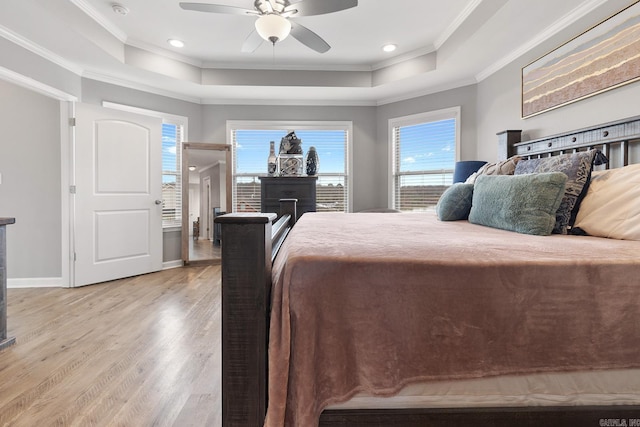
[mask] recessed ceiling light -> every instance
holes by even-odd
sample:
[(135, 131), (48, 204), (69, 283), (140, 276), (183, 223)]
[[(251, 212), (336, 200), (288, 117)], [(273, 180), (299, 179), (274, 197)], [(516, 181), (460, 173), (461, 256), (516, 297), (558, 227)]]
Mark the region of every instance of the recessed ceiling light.
[(129, 10), (124, 6), (120, 4), (116, 3), (115, 3), (111, 5), (113, 11), (118, 14), (125, 16), (129, 13)]
[(190, 166), (187, 168), (191, 171), (195, 171), (196, 170), (196, 166), (192, 166), (194, 165)]
[(184, 42), (180, 41), (182, 40), (173, 39), (169, 39), (168, 42), (171, 46), (175, 47), (180, 48), (184, 47)]
[(398, 45), (392, 44), (387, 44), (382, 47), (383, 51), (388, 52), (392, 52), (396, 50), (397, 46)]

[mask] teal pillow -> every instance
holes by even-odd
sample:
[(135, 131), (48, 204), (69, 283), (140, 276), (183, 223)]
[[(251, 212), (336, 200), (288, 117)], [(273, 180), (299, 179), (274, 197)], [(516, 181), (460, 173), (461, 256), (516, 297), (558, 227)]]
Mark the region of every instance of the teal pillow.
[(436, 206), (436, 211), (438, 218), (442, 221), (448, 221), (463, 220), (468, 218), (471, 207), (474, 188), (473, 184), (456, 183), (449, 187), (441, 196)]
[(504, 175), (482, 175), (476, 180), (469, 217), (469, 222), (476, 224), (527, 234), (540, 235), (550, 235), (556, 222), (556, 213), (564, 195), (567, 175), (561, 172), (517, 175), (512, 176)]

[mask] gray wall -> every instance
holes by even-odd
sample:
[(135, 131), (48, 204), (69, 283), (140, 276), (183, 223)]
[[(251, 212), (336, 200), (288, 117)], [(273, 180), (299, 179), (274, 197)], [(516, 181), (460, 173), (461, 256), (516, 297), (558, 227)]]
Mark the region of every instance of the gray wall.
[(603, 16), (610, 16), (628, 4), (626, 0), (610, 0), (578, 22), (566, 27), (555, 36), (525, 54), (489, 77), (477, 84), (477, 158), (490, 161), (497, 159), (497, 132), (508, 129), (523, 129), (523, 140), (534, 139), (592, 125), (639, 115), (638, 100), (640, 96), (640, 83), (636, 82), (526, 119), (521, 119), (521, 68), (556, 48), (599, 22)]
[(7, 82), (0, 80), (0, 125), (4, 134), (1, 144), (3, 148), (0, 157), (0, 172), (2, 176), (0, 187), (0, 217), (16, 217), (16, 223), (7, 227), (8, 277), (13, 278), (61, 278), (61, 185), (60, 102)]
[(188, 117), (189, 121), (188, 137), (188, 141), (196, 142), (201, 140), (200, 130), (202, 127), (202, 114), (201, 105), (145, 92), (88, 79), (82, 79), (82, 102), (92, 104), (100, 104), (104, 101), (112, 102), (176, 115)]
[(182, 260), (181, 247), (181, 234), (182, 236), (181, 230), (177, 230), (171, 229), (163, 232), (163, 262)]
[(202, 134), (204, 142), (215, 143), (226, 143), (226, 120), (266, 120), (281, 121), (285, 120), (298, 121), (310, 120), (327, 121), (353, 121), (353, 164), (352, 177), (353, 211), (374, 207), (379, 188), (371, 183), (377, 182), (376, 175), (382, 161), (376, 148), (376, 124), (375, 107), (337, 107), (291, 106), (215, 105), (205, 105), (203, 109), (203, 125)]
[(21, 75), (42, 83), (62, 92), (78, 97), (81, 91), (81, 85), (80, 78), (74, 73), (55, 64), (24, 48), (19, 46), (0, 36), (0, 50), (1, 54), (0, 59), (2, 66)]
[(497, 132), (508, 129), (523, 129), (523, 140), (534, 139), (570, 130), (633, 116), (640, 114), (638, 107), (638, 99), (640, 99), (640, 82), (633, 83), (526, 119), (521, 118), (520, 74), (522, 65), (526, 65), (528, 61), (524, 59), (506, 67), (478, 84), (478, 135), (477, 158), (490, 161), (497, 159)]

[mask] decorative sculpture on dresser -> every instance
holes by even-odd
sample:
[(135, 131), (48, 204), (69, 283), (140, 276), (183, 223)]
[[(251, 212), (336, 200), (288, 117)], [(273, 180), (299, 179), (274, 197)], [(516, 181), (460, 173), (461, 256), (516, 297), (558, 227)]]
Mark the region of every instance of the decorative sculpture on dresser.
[(317, 175), (319, 166), (319, 158), (316, 150), (314, 146), (311, 146), (309, 149), (305, 158), (305, 162), (306, 172), (307, 176), (313, 176)]
[(298, 139), (293, 130), (281, 139), (280, 150), (278, 157), (278, 171), (280, 176), (302, 176), (304, 168), (303, 169), (302, 140)]

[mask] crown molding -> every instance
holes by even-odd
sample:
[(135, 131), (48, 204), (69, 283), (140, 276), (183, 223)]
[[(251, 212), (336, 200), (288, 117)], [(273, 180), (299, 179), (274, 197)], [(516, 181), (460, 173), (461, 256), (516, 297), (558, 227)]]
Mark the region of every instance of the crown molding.
[(111, 22), (103, 15), (97, 11), (94, 7), (84, 0), (70, 0), (73, 4), (96, 22), (107, 31), (121, 42), (125, 43), (127, 39), (127, 34), (121, 30)]
[(451, 23), (444, 31), (434, 42), (434, 46), (436, 50), (440, 48), (448, 39), (462, 24), (480, 4), (484, 0), (471, 0), (465, 7), (461, 12)]
[(437, 51), (433, 45), (429, 45), (400, 55), (395, 56), (386, 60), (373, 64), (369, 70), (374, 71), (384, 68), (406, 62), (411, 60)]
[(199, 104), (203, 103), (202, 102), (201, 98), (188, 96), (180, 93), (160, 89), (156, 87), (150, 86), (119, 78), (103, 74), (89, 70), (88, 70), (83, 73), (82, 77), (84, 78), (131, 89), (179, 100)]
[(375, 100), (359, 100), (355, 101), (345, 100), (312, 100), (306, 99), (302, 100), (290, 99), (282, 99), (278, 100), (270, 99), (222, 99), (204, 98), (201, 103), (205, 105), (237, 105), (260, 106), (321, 106), (336, 107), (375, 106), (377, 105)]
[(527, 42), (484, 69), (475, 76), (478, 82), (482, 81), (536, 47), (558, 33), (569, 25), (574, 23), (589, 13), (593, 11), (607, 2), (607, 0), (591, 0), (584, 3), (559, 19)]
[(471, 85), (478, 83), (473, 77), (468, 79), (462, 79), (455, 82), (449, 83), (427, 88), (421, 91), (413, 91), (401, 95), (384, 98), (379, 99), (375, 105), (378, 106), (404, 101), (438, 93)]
[(35, 43), (1, 25), (0, 26), (0, 36), (17, 45), (32, 52), (33, 53), (79, 76), (83, 73), (83, 68), (69, 61), (41, 46)]
[(77, 97), (73, 95), (18, 73), (3, 67), (0, 67), (0, 78), (7, 81), (34, 91), (43, 95), (62, 101), (78, 101)]
[(126, 43), (129, 46), (137, 48), (160, 56), (171, 59), (201, 68), (204, 68), (203, 61), (186, 56), (168, 49), (164, 49), (158, 46), (149, 44), (138, 40), (132, 39), (128, 39)]
[(350, 71), (367, 72), (372, 70), (371, 66), (363, 65), (320, 64), (322, 65), (314, 64), (307, 65), (295, 64), (270, 64), (266, 63), (262, 64), (238, 62), (218, 62), (204, 61), (201, 65), (203, 69), (233, 69), (256, 70), (274, 70), (278, 71), (282, 70), (303, 71)]

